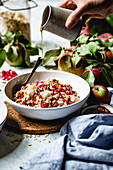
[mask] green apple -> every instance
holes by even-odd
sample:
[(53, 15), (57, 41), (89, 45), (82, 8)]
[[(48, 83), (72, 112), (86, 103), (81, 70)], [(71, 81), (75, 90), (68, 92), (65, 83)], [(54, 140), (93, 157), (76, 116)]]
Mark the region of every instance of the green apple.
[(93, 93), (95, 97), (99, 103), (108, 103), (109, 104), (110, 103), (111, 95), (107, 88), (105, 86), (99, 85), (95, 85), (91, 87)]
[(23, 48), (18, 45), (14, 45), (16, 46), (8, 46), (7, 54), (6, 61), (7, 63), (13, 66), (21, 66), (23, 64), (24, 60), (25, 53), (23, 49)]
[(75, 74), (79, 76), (82, 76), (84, 70), (82, 66), (81, 66), (77, 68), (75, 65), (75, 59), (74, 61), (75, 57), (72, 57), (72, 54), (68, 52), (63, 54), (62, 55), (59, 59), (58, 62), (58, 70), (63, 71), (69, 72)]

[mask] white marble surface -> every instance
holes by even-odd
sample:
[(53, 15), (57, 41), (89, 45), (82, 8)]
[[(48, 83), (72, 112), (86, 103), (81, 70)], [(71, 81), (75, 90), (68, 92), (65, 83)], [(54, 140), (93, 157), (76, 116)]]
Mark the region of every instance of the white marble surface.
[[(40, 149), (45, 145), (48, 145), (59, 137), (59, 132), (47, 135), (42, 135), (38, 136), (34, 135), (30, 136), (26, 136), (26, 134), (21, 135), (10, 131), (3, 128), (2, 132), (0, 134), (0, 170), (19, 170), (19, 166), (25, 161), (35, 154)], [(60, 0), (36, 0), (37, 4), (38, 2), (38, 7), (31, 10), (31, 40), (36, 42), (41, 45), (41, 38), (40, 29), (42, 13), (46, 5), (51, 5), (55, 6), (61, 2), (63, 2)], [(66, 40), (62, 38), (47, 32), (44, 32), (43, 39), (44, 37), (44, 51), (55, 48), (58, 46), (68, 46), (69, 42)], [(4, 63), (4, 64), (0, 70), (7, 70), (11, 69), (16, 71), (19, 73), (27, 72), (31, 70), (32, 69), (27, 69), (10, 67), (7, 63)], [(4, 98), (2, 94), (2, 91), (0, 91), (0, 100), (4, 102)], [(3, 88), (4, 83), (0, 81), (0, 89), (4, 89)], [(36, 60), (35, 56), (34, 58), (33, 56), (32, 60)], [(37, 69), (45, 69), (41, 67), (40, 67)]]

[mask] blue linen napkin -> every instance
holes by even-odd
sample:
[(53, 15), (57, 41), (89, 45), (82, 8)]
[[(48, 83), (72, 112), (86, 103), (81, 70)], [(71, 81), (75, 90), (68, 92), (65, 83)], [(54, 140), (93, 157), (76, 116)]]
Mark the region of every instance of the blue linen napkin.
[(56, 141), (52, 143), (47, 147), (44, 148), (35, 155), (29, 160), (21, 165), (19, 169), (26, 170), (73, 170), (108, 170), (106, 169), (112, 170), (113, 168), (113, 115), (95, 114), (91, 114), (93, 115), (84, 115), (74, 118), (69, 121), (61, 128), (60, 133), (60, 137)]

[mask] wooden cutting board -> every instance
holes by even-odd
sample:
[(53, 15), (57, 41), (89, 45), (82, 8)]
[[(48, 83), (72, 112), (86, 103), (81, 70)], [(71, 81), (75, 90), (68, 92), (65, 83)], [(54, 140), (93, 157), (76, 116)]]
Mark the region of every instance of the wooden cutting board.
[(5, 125), (6, 128), (10, 128), (11, 130), (16, 131), (20, 133), (35, 134), (42, 134), (49, 133), (58, 132), (63, 125), (70, 119), (73, 118), (73, 117), (78, 115), (78, 113), (74, 113), (62, 119), (53, 120), (47, 121), (49, 120), (44, 121), (46, 120), (36, 120), (28, 118), (27, 118), (23, 116), (19, 113), (14, 110), (6, 101), (5, 103), (8, 109), (8, 115)]

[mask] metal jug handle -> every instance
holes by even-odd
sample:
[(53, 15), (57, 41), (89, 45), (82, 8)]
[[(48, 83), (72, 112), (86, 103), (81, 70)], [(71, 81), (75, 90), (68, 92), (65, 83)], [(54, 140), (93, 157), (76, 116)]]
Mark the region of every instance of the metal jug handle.
[(5, 0), (1, 1), (1, 0), (0, 1), (0, 6), (4, 6), (5, 8), (9, 10), (14, 11), (27, 10), (37, 7), (38, 7), (38, 5), (35, 1), (31, 0), (28, 0), (28, 1), (33, 3), (34, 5), (30, 7), (20, 8), (16, 9), (10, 8), (5, 5), (5, 1), (6, 2), (9, 0)]

